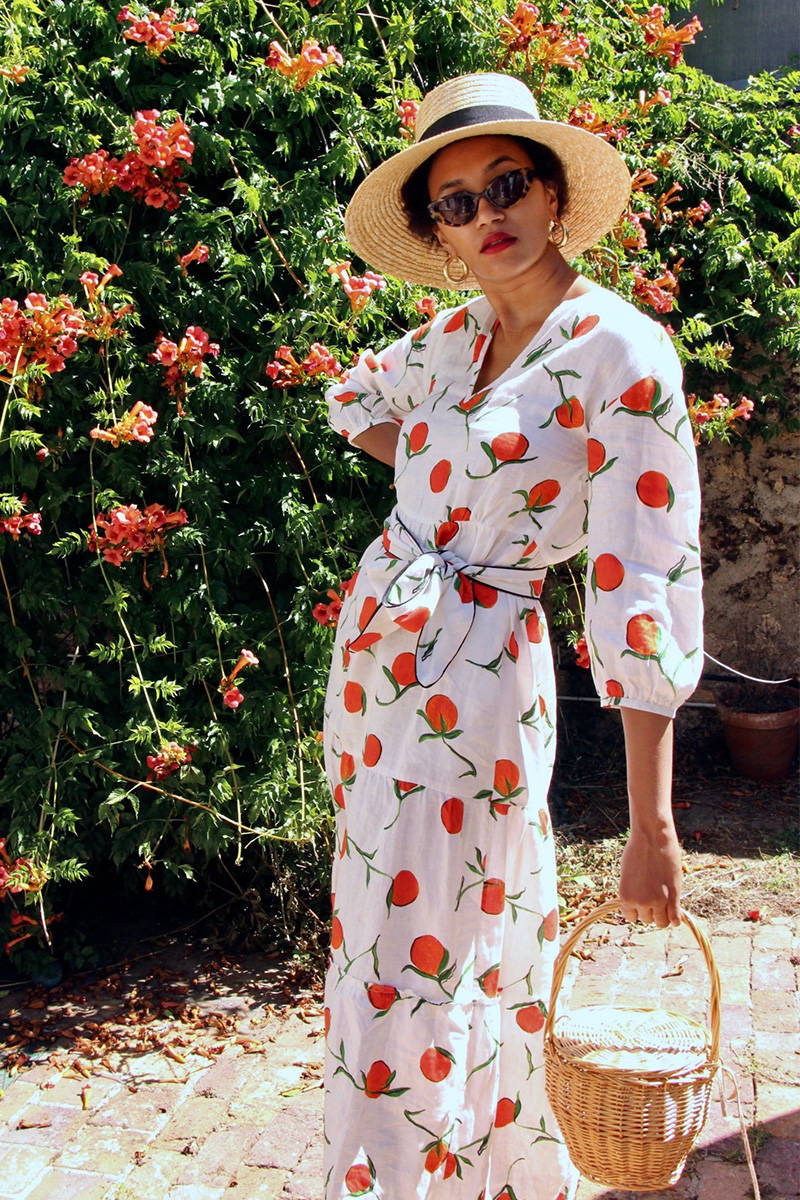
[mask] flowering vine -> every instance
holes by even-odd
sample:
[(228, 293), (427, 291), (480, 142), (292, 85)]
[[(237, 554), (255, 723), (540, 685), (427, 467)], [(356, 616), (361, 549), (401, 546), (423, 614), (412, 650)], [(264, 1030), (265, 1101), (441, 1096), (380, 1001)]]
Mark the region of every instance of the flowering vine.
[(148, 443), (153, 437), (153, 427), (158, 415), (156, 411), (140, 401), (135, 404), (122, 418), (107, 429), (96, 427), (90, 430), (90, 437), (94, 439), (109, 442), (116, 448), (121, 444), (133, 441)]
[(349, 298), (352, 312), (357, 313), (365, 307), (374, 291), (386, 289), (387, 284), (383, 277), (369, 270), (361, 278), (350, 274), (350, 261), (345, 261), (329, 267), (328, 271), (331, 275), (339, 278), (345, 293)]
[(188, 268), (193, 262), (202, 263), (207, 262), (209, 257), (209, 247), (201, 242), (197, 242), (193, 248), (185, 254), (178, 256), (178, 260), (183, 276), (188, 275)]
[(137, 148), (118, 160), (104, 149), (71, 159), (63, 174), (63, 181), (67, 187), (83, 187), (80, 204), (88, 203), (89, 196), (107, 194), (116, 187), (148, 206), (174, 212), (179, 206), (181, 196), (189, 186), (180, 180), (184, 166), (192, 161), (194, 145), (184, 121), (178, 116), (168, 127), (157, 124), (161, 115), (159, 110), (136, 111), (131, 132)]
[(576, 71), (581, 68), (589, 53), (588, 39), (583, 33), (572, 34), (559, 22), (541, 23), (539, 6), (520, 0), (513, 15), (501, 17), (499, 35), (506, 48), (503, 64), (507, 64), (515, 53), (524, 53), (526, 70), (531, 71), (534, 64), (540, 69), (541, 75), (537, 91), (541, 91), (551, 70), (556, 66)]
[(276, 353), (276, 358), (266, 365), (266, 373), (276, 387), (284, 389), (302, 383), (308, 378), (340, 378), (344, 371), (343, 366), (327, 348), (320, 343), (316, 342), (311, 345), (308, 355), (302, 361), (298, 362), (291, 347), (287, 345), (280, 346)]
[(101, 553), (105, 562), (120, 567), (136, 554), (141, 554), (145, 560), (143, 567), (143, 580), (145, 587), (150, 588), (147, 572), (147, 557), (155, 551), (159, 552), (162, 562), (161, 578), (169, 574), (169, 569), (164, 550), (165, 538), (170, 531), (187, 524), (188, 518), (185, 510), (170, 511), (162, 505), (154, 503), (141, 510), (135, 505), (127, 505), (112, 509), (107, 514), (98, 514), (90, 530), (88, 548)]
[(31, 365), (41, 364), (50, 375), (63, 371), (67, 359), (78, 350), (78, 338), (84, 332), (85, 318), (70, 299), (64, 295), (50, 301), (43, 293), (32, 293), (27, 294), (22, 307), (16, 301), (6, 297), (0, 303), (0, 378), (6, 376), (12, 379)]
[(200, 326), (192, 325), (187, 328), (179, 343), (173, 342), (160, 333), (156, 341), (156, 350), (149, 355), (151, 361), (165, 367), (163, 385), (170, 394), (176, 396), (178, 415), (183, 416), (185, 412), (182, 402), (186, 397), (188, 389), (188, 381), (191, 376), (198, 378), (202, 377), (205, 357), (217, 357), (220, 349), (219, 344), (210, 341), (209, 336)]
[(166, 8), (161, 14), (149, 10), (145, 15), (133, 11), (130, 5), (125, 5), (116, 16), (119, 23), (129, 22), (129, 28), (122, 33), (125, 39), (143, 45), (147, 53), (159, 58), (165, 49), (173, 43), (179, 34), (197, 32), (200, 26), (193, 17), (179, 22), (177, 10), (171, 7)]
[(193, 746), (180, 746), (176, 741), (163, 742), (158, 752), (147, 756), (146, 763), (149, 769), (148, 780), (156, 779), (163, 780), (168, 778), (182, 766), (191, 762), (197, 747)]
[(8, 534), (14, 541), (19, 541), (20, 535), (24, 532), (38, 537), (42, 532), (41, 520), (43, 515), (39, 512), (26, 513), (23, 511), (28, 502), (27, 495), (23, 494), (19, 499), (13, 502), (13, 511), (7, 516), (0, 519), (0, 533)]
[(696, 445), (700, 442), (702, 434), (709, 436), (724, 434), (735, 420), (749, 420), (755, 407), (753, 401), (742, 395), (735, 404), (724, 393), (714, 393), (710, 400), (703, 401), (693, 392), (687, 395), (687, 405), (690, 420), (694, 430), (694, 438)]
[(671, 66), (675, 66), (682, 58), (684, 46), (694, 43), (697, 33), (701, 32), (703, 27), (699, 19), (694, 16), (686, 25), (679, 27), (664, 24), (665, 9), (662, 5), (656, 4), (650, 7), (646, 14), (637, 14), (626, 4), (623, 9), (631, 19), (643, 29), (645, 38), (647, 53), (654, 57), (663, 56), (667, 57)]
[(232, 671), (220, 681), (219, 690), (223, 696), (223, 704), (232, 709), (237, 709), (245, 699), (244, 695), (235, 683), (236, 678), (246, 665), (259, 665), (259, 660), (255, 654), (246, 649), (242, 649), (238, 660)]
[(323, 51), (316, 39), (306, 39), (299, 54), (293, 57), (276, 41), (270, 42), (270, 53), (265, 60), (265, 65), (285, 77), (293, 79), (295, 90), (299, 90), (305, 87), (317, 73), (329, 66), (343, 66), (343, 57), (331, 44)]

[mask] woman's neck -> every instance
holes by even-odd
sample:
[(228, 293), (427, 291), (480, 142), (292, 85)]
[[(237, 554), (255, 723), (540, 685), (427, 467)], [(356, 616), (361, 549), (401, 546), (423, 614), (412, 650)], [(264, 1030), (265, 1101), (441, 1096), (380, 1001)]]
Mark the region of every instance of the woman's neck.
[(533, 335), (541, 326), (555, 307), (564, 300), (588, 291), (593, 285), (569, 266), (558, 252), (554, 251), (536, 264), (536, 268), (517, 281), (512, 281), (502, 286), (492, 285), (485, 288), (484, 292), (499, 320), (497, 330), (506, 341), (517, 342), (527, 334)]

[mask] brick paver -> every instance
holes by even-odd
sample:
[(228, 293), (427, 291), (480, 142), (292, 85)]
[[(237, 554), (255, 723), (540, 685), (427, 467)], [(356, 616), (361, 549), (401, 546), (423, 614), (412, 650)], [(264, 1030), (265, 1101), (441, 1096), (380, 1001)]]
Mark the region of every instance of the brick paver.
[[(214, 1062), (189, 1053), (181, 1066), (154, 1051), (128, 1062), (127, 1073), (109, 1073), (87, 1079), (42, 1063), (14, 1079), (0, 1098), (0, 1200), (322, 1200), (321, 1057), (322, 1019), (290, 1001), (261, 1005), (254, 986), (246, 996), (203, 1000), (203, 1012), (249, 1011), (248, 1050), (233, 1041)], [(750, 1127), (763, 1200), (800, 1200), (800, 923), (778, 918), (759, 924), (728, 920), (717, 925), (712, 941), (723, 984), (722, 1047), (724, 1060), (737, 1074), (745, 1119)], [(561, 1009), (594, 1002), (660, 1005), (697, 1017), (704, 1015), (709, 985), (703, 961), (688, 931), (632, 931), (611, 926), (609, 940), (587, 944), (592, 959), (572, 961), (560, 999)], [(715, 1088), (708, 1122), (677, 1186), (649, 1194), (655, 1200), (752, 1200), (734, 1100), (724, 1114)], [(634, 1195), (582, 1181), (577, 1200), (633, 1200)]]

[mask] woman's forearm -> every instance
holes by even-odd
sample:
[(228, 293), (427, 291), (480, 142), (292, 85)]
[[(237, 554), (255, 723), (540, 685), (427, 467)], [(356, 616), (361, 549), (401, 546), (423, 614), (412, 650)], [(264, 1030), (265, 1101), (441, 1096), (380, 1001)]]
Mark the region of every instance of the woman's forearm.
[(390, 466), (394, 464), (396, 447), (399, 435), (399, 426), (393, 422), (385, 422), (371, 427), (351, 439), (351, 444)]
[(625, 739), (631, 830), (651, 834), (673, 827), (671, 802), (672, 788), (673, 723), (671, 718), (641, 710), (626, 707), (621, 709)]
[(630, 818), (630, 836), (622, 856), (619, 894), (620, 906), (626, 919), (654, 922), (661, 927), (680, 924), (681, 852), (674, 824), (671, 801), (673, 729), (671, 718), (623, 707), (622, 714), (625, 737)]

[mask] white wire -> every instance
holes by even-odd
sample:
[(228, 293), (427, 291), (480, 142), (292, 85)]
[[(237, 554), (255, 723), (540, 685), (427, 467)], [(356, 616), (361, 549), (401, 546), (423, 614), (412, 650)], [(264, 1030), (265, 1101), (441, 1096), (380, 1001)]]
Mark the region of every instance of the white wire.
[(715, 658), (706, 651), (704, 651), (705, 657), (714, 663), (735, 675), (753, 682), (777, 685), (795, 682), (796, 677), (792, 677), (780, 680), (769, 680), (751, 676), (735, 669)]

